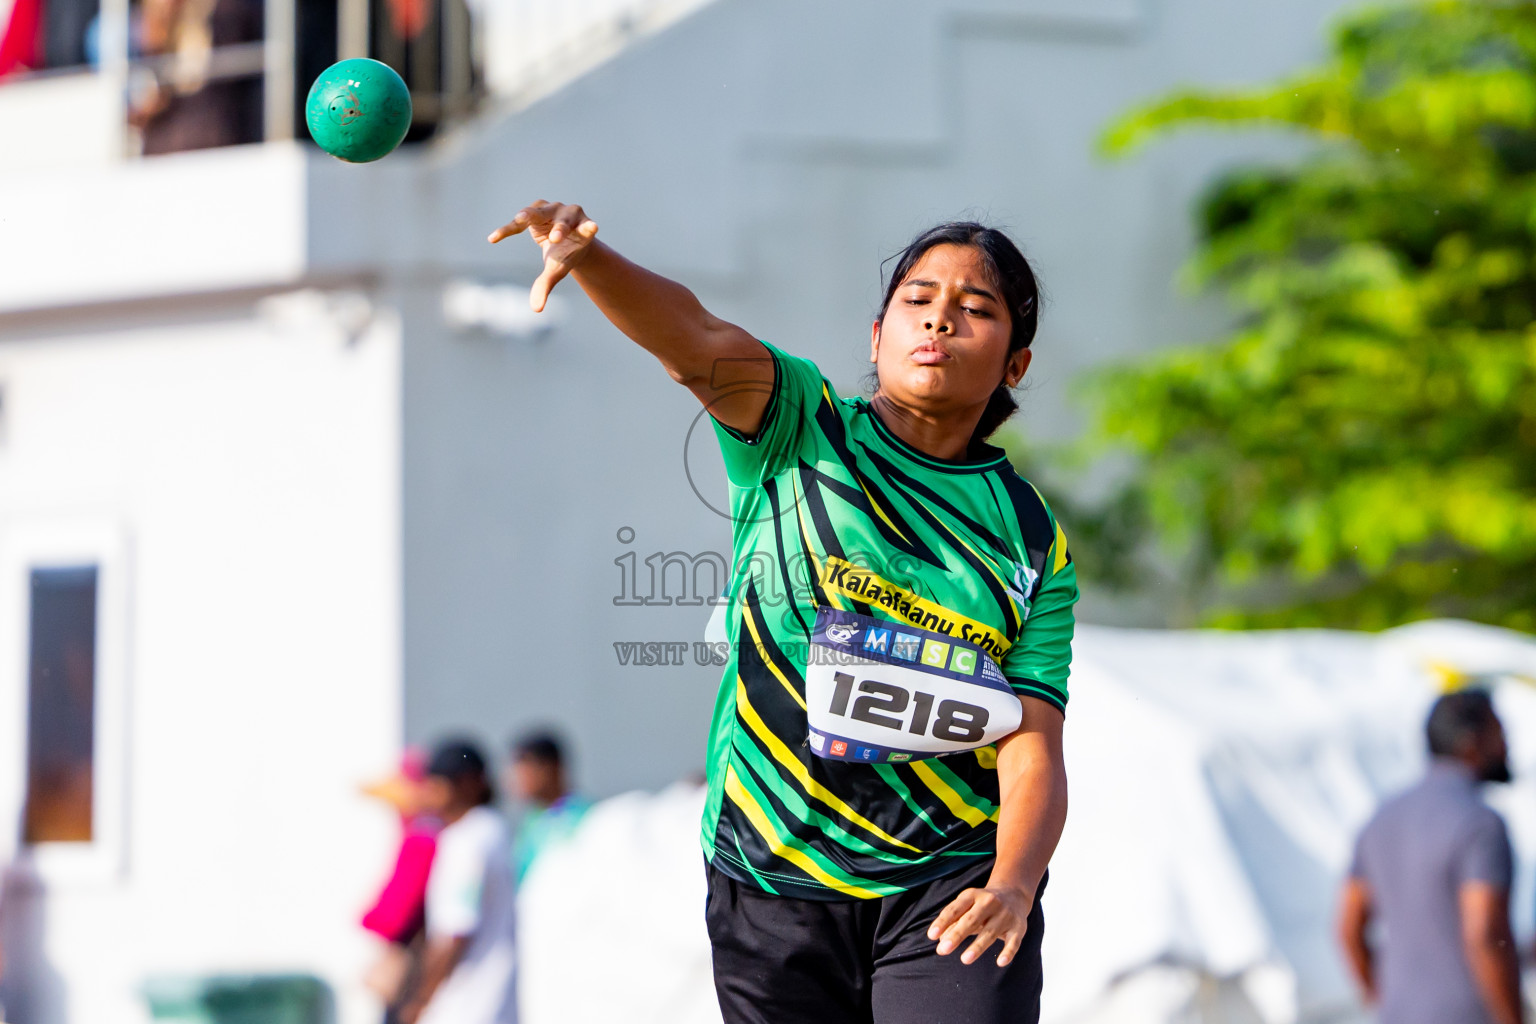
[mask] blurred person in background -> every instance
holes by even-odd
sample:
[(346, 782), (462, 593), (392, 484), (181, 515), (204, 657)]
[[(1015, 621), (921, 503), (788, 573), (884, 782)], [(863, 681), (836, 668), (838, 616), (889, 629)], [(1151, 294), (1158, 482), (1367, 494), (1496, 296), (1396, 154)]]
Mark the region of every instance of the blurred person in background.
[(210, 81), (214, 49), (264, 39), (264, 0), (143, 0), (142, 45), (146, 55), (168, 58), (157, 65), (153, 84), (134, 98), (129, 121), (141, 129), (144, 155), (151, 155), (257, 142), (262, 139), (262, 81), (257, 75)]
[(424, 942), (425, 906), (431, 866), (436, 850), (436, 837), (443, 824), (425, 808), (426, 757), (424, 751), (412, 747), (405, 752), (397, 774), (364, 787), (364, 793), (390, 804), (400, 817), (402, 834), (391, 875), (361, 922), (364, 928), (380, 937), (386, 944), (365, 978), (365, 984), (385, 1003), (385, 1024), (396, 1024), (401, 1009), (410, 999), (420, 978), (421, 958)]
[[(1523, 1019), (1517, 951), (1511, 931), (1508, 906), (1512, 875), (1512, 851), (1503, 820), (1478, 797), (1481, 783), (1510, 781), (1504, 732), (1486, 691), (1466, 690), (1441, 697), (1432, 708), (1425, 730), (1432, 764), (1419, 784), (1384, 803), (1361, 833), (1341, 901), (1339, 933), (1347, 960), (1368, 1004), (1378, 1005), (1381, 1024), (1519, 1024)], [(1380, 943), (1372, 942), (1371, 922), (1380, 922)]]
[(508, 788), (517, 799), (527, 805), (516, 832), (513, 848), (513, 861), (517, 882), (521, 884), (534, 861), (549, 844), (570, 834), (590, 807), (590, 802), (571, 792), (565, 761), (564, 745), (553, 732), (541, 730), (524, 735), (513, 743), (506, 776)]
[(419, 983), (396, 1017), (403, 1024), (513, 1024), (516, 1019), (514, 954), (515, 898), (508, 830), (500, 814), (492, 806), (494, 793), (481, 750), (472, 742), (456, 738), (439, 744), (426, 765), (423, 807), (443, 822), (428, 882), (425, 912), (426, 945)]

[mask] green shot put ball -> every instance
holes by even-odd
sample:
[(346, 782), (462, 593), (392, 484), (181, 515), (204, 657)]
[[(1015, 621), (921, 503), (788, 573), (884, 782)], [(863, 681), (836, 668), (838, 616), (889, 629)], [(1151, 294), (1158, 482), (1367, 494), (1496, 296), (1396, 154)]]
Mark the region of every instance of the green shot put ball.
[(353, 58), (335, 63), (318, 76), (307, 95), (306, 118), (309, 133), (322, 150), (344, 161), (360, 163), (378, 160), (393, 151), (404, 138), (412, 119), (412, 104), (408, 88), (400, 75), (384, 63), (366, 58)]

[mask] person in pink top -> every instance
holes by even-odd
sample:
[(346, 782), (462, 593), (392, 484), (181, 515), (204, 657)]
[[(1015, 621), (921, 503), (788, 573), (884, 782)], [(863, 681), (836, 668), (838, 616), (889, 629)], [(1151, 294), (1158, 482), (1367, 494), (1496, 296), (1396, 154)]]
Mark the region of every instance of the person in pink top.
[(398, 774), (365, 787), (364, 792), (390, 804), (400, 816), (402, 833), (392, 872), (361, 921), (362, 927), (380, 937), (387, 945), (365, 979), (367, 985), (385, 1004), (384, 1024), (396, 1024), (400, 1008), (411, 1000), (420, 971), (427, 888), (442, 823), (425, 808), (422, 788), (425, 777), (425, 755), (420, 749), (410, 748), (404, 753)]

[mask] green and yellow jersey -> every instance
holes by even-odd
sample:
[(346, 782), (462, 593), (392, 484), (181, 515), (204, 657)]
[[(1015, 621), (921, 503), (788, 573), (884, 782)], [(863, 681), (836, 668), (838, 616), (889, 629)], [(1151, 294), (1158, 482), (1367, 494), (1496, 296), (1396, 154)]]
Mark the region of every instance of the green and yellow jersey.
[[(854, 623), (883, 626), (856, 634), (906, 636), (925, 661), (948, 638), (958, 653), (934, 664), (951, 670), (959, 658), (981, 659), (994, 684), (1065, 710), (1077, 584), (1065, 537), (1039, 493), (1015, 473), (1001, 450), (988, 446), (977, 461), (945, 461), (918, 452), (893, 435), (864, 398), (839, 398), (814, 364), (769, 346), (776, 378), (762, 425), (753, 439), (715, 422), (729, 481), (733, 523), (733, 572), (726, 608), (731, 653), (713, 715), (708, 758), (708, 794), (700, 838), (712, 864), (730, 877), (779, 895), (828, 900), (882, 897), (963, 869), (972, 859), (994, 854), (999, 795), (995, 745), (935, 757), (868, 750), (880, 764), (818, 757), (807, 709), (807, 667), (833, 635), (854, 635)], [(932, 697), (928, 707), (909, 712), (912, 733), (932, 715)], [(904, 730), (909, 720), (865, 713)]]

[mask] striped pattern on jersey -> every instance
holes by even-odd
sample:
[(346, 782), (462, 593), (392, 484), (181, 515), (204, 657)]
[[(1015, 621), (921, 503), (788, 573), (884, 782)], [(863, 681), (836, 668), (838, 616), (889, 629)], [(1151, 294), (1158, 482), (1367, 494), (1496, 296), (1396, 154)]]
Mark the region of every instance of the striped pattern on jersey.
[(701, 838), (708, 857), (720, 871), (771, 893), (813, 899), (876, 898), (962, 869), (974, 858), (993, 855), (999, 796), (995, 747), (893, 765), (822, 760), (809, 750), (804, 674), (817, 607), (828, 606), (959, 635), (981, 636), (1015, 691), (1065, 710), (1077, 585), (1065, 537), (1038, 492), (1016, 474), (1000, 450), (989, 447), (980, 462), (940, 461), (909, 447), (886, 428), (864, 398), (840, 399), (813, 363), (768, 346), (776, 377), (763, 425), (753, 439), (715, 422), (727, 470), (734, 521), (734, 569), (726, 607), (731, 653), (717, 700), (709, 744), (708, 793)]

